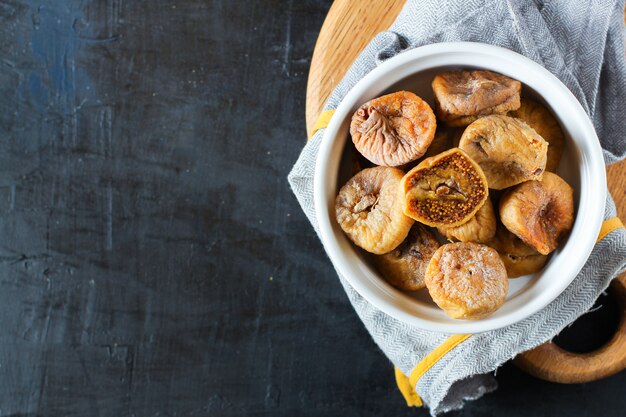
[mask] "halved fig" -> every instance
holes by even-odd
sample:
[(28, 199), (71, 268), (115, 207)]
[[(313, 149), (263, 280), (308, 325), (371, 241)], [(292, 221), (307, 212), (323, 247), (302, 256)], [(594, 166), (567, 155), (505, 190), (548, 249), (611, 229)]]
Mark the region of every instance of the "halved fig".
[(434, 234), (424, 226), (416, 222), (411, 229), (405, 241), (389, 253), (377, 256), (374, 259), (376, 266), (385, 279), (392, 285), (402, 290), (415, 291), (425, 287), (424, 278), (426, 268), (432, 256), (440, 245)]
[(572, 228), (574, 217), (574, 209), (573, 190), (571, 186), (556, 174), (545, 172), (542, 181), (529, 181), (521, 184), (507, 191), (500, 201), (500, 218), (506, 228), (540, 253), (546, 255), (556, 249), (562, 239)]
[(558, 168), (565, 144), (565, 140), (563, 132), (557, 120), (547, 108), (538, 102), (527, 98), (522, 98), (520, 108), (510, 113), (510, 116), (521, 119), (536, 131), (542, 138), (548, 142), (546, 171), (555, 172)]
[(498, 226), (495, 237), (485, 244), (495, 249), (499, 254), (505, 266), (509, 278), (514, 278), (534, 273), (542, 269), (548, 259), (548, 255), (542, 255), (533, 248), (525, 243), (504, 227)]
[(401, 190), (404, 202), (404, 214), (426, 225), (437, 227), (446, 226), (451, 227), (460, 225), (468, 221), (482, 206), (488, 198), (487, 181), (481, 169), (465, 152), (458, 148), (453, 148), (436, 156), (428, 158), (423, 161), (405, 175), (401, 182)]
[(458, 319), (480, 319), (494, 312), (504, 303), (508, 290), (508, 280), (506, 270), (497, 252), (493, 249), (485, 245), (468, 242), (446, 244), (437, 249), (426, 270), (425, 282), (431, 296), (437, 305), (445, 311), (450, 317)]
[(418, 96), (408, 91), (399, 91), (369, 101), (361, 106), (352, 117), (350, 128), (353, 143), (358, 151), (369, 160), (377, 165), (397, 167), (410, 162), (422, 156), (433, 140), (436, 129), (436, 121), (434, 113), (428, 104)]
[(449, 239), (464, 242), (470, 242), (483, 243), (488, 241), (493, 238), (496, 232), (496, 219), (492, 203), (488, 198), (482, 206), (471, 219), (462, 225), (451, 227), (438, 227), (438, 231), (444, 236)]
[(494, 72), (485, 70), (474, 70), (472, 71), (452, 71), (439, 74), (433, 79), (432, 83), (438, 118), (451, 126), (466, 126), (482, 116), (494, 114), (505, 114), (520, 107), (520, 101), (521, 83), (510, 78)]
[(467, 153), (480, 165), (487, 179), (490, 188), (499, 189), (507, 188), (525, 181), (541, 179), (546, 164), (547, 142), (522, 120), (506, 116), (494, 115), (480, 118), (465, 129), (459, 146)]
[(337, 222), (352, 241), (358, 246), (369, 252), (377, 254), (384, 254), (396, 248), (406, 237), (413, 223), (412, 219), (403, 214), (403, 203), (399, 190), (399, 186), (404, 174), (400, 169), (387, 167), (375, 167), (362, 170), (349, 180), (340, 190), (335, 201), (335, 211)]

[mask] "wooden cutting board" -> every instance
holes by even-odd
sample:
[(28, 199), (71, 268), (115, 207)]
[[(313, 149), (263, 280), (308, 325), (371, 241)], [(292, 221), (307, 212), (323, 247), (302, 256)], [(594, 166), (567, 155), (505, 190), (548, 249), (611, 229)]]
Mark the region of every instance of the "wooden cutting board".
[[(306, 107), (306, 117), (307, 131), (310, 133), (328, 97), (359, 53), (376, 34), (387, 29), (396, 18), (406, 0), (390, 0), (382, 2), (365, 2), (358, 0), (335, 0), (326, 18), (318, 37), (312, 59), (307, 88)], [(519, 356), (515, 363), (528, 372), (540, 378), (556, 382), (567, 383), (584, 382), (602, 378), (626, 368), (626, 297), (626, 274), (614, 282), (611, 287), (613, 292), (621, 299), (620, 308), (622, 315), (618, 331), (609, 343), (597, 351), (584, 354), (575, 354), (567, 352), (550, 342)], [(608, 187), (615, 200), (620, 218), (626, 219), (626, 160), (607, 168)]]

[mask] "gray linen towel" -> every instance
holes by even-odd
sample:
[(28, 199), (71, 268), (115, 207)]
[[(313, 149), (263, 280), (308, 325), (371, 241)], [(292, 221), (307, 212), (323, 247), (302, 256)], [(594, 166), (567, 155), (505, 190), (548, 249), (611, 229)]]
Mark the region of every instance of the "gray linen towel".
[[(360, 55), (329, 98), (324, 110), (335, 109), (346, 94), (359, 80), (381, 62), (407, 49), (438, 42), (471, 41), (493, 44), (513, 50), (534, 60), (555, 74), (576, 96), (592, 119), (602, 145), (606, 163), (613, 163), (626, 157), (626, 140), (622, 139), (626, 131), (626, 65), (624, 57), (624, 0), (587, 2), (560, 0), (448, 0), (409, 0), (391, 29), (376, 36)], [(614, 277), (626, 269), (626, 229), (620, 228), (611, 233), (596, 245), (588, 261), (571, 285), (555, 300), (541, 311), (522, 321), (505, 328), (471, 336), (438, 361), (418, 381), (415, 389), (434, 415), (462, 407), (464, 400), (475, 399), (497, 388), (495, 380), (489, 373), (518, 354), (550, 340), (566, 326), (588, 310)], [(447, 334), (424, 331), (408, 325), (385, 314), (366, 301), (340, 276), (341, 281), (352, 304), (375, 341), (395, 366), (407, 376), (421, 359), (448, 338)], [(317, 232), (313, 197), (313, 181), (316, 157), (323, 132), (323, 128), (309, 140), (289, 176), (289, 182), (305, 213)], [(617, 216), (614, 204), (609, 195), (606, 206), (605, 219)]]

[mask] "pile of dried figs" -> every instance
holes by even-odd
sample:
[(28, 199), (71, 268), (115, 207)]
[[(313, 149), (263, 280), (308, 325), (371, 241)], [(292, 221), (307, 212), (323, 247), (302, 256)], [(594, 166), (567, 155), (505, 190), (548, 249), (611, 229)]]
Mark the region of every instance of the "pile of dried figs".
[(436, 115), (428, 103), (412, 92), (400, 91), (370, 100), (353, 113), (350, 128), (351, 139), (359, 154), (356, 173), (340, 190), (335, 200), (336, 220), (354, 244), (373, 254), (375, 265), (387, 282), (401, 290), (416, 291), (426, 287), (435, 303), (451, 317), (459, 319), (479, 319), (492, 313), (504, 303), (508, 289), (508, 279), (539, 271), (573, 225), (574, 213), (573, 189), (555, 173), (564, 149), (564, 136), (558, 122), (548, 109), (538, 102), (522, 96), (522, 83), (503, 75), (485, 70), (443, 72), (432, 80)]

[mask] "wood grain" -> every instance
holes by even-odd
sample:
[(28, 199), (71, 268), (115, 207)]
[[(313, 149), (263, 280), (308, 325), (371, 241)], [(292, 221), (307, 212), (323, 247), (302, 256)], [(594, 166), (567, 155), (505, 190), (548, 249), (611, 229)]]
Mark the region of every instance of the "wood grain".
[[(311, 63), (307, 88), (306, 111), (307, 132), (310, 132), (330, 93), (359, 53), (376, 34), (387, 29), (397, 16), (403, 7), (405, 0), (394, 0), (372, 3), (355, 0), (335, 0), (324, 22), (316, 44)], [(567, 352), (553, 344), (545, 344), (530, 352), (520, 355), (519, 361), (523, 364), (522, 368), (534, 375), (547, 380), (566, 383), (585, 381), (602, 378), (623, 369), (626, 365), (624, 358), (626, 354), (626, 320), (621, 321), (621, 331), (610, 343), (598, 351), (583, 355), (577, 355)], [(626, 218), (626, 160), (607, 167), (607, 177), (608, 187), (615, 201), (619, 217)], [(626, 282), (626, 274), (619, 278), (622, 285)], [(570, 367), (560, 368), (561, 362), (567, 363)], [(626, 290), (618, 293), (626, 297)], [(559, 369), (564, 369), (560, 374)]]
[(306, 106), (306, 114), (307, 132), (310, 132), (329, 95), (334, 87), (343, 77), (346, 71), (360, 52), (375, 35), (389, 27), (399, 13), (405, 1), (401, 0), (394, 0), (375, 2), (350, 1), (342, 0), (333, 3), (325, 20), (317, 40), (312, 58), (307, 87)]
[(519, 356), (515, 360), (515, 364), (519, 367), (532, 375), (545, 380), (561, 383), (580, 383), (592, 381), (610, 376), (626, 368), (626, 276), (622, 276), (611, 284), (610, 290), (618, 301), (621, 316), (617, 331), (610, 341), (598, 350), (592, 352), (579, 354), (569, 352), (552, 343), (547, 343), (540, 346)]

